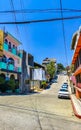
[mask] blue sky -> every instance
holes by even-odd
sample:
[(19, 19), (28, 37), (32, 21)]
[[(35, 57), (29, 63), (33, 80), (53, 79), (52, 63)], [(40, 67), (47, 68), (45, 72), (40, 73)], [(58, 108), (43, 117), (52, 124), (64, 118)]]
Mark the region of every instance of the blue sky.
[[(9, 32), (19, 40), (23, 43), (22, 44), (21, 48), (25, 49), (25, 50), (33, 55), (35, 61), (41, 64), (43, 59), (47, 57), (52, 58), (56, 58), (58, 63), (61, 63), (65, 65), (66, 67), (66, 61), (64, 44), (62, 28), (62, 21), (52, 21), (54, 22), (42, 23), (36, 23), (21, 25), (17, 25), (17, 27), (16, 29), (16, 25), (0, 25), (1, 30), (4, 26), (5, 26), (5, 30)], [(60, 8), (60, 0), (13, 0), (14, 8), (17, 9), (45, 9)], [(68, 64), (71, 64), (72, 57), (73, 53), (74, 52), (70, 50), (71, 42), (73, 33), (78, 30), (80, 25), (81, 25), (81, 19), (77, 19), (75, 20), (70, 20), (64, 21), (65, 30), (65, 34), (66, 44), (67, 50)], [(61, 17), (61, 13), (57, 13), (51, 12), (49, 13), (27, 13), (23, 15), (21, 14), (16, 14), (16, 19), (17, 21), (30, 20), (44, 19), (55, 18)], [(66, 0), (68, 1), (62, 0), (62, 4), (63, 8), (77, 9), (81, 9), (81, 0)], [(3, 11), (12, 10), (12, 4), (9, 2), (12, 0), (1, 0), (0, 3), (0, 11)], [(9, 14), (11, 13), (5, 14), (7, 13), (1, 14), (0, 12), (0, 21), (14, 21), (14, 14)], [(66, 13), (62, 14), (66, 17), (69, 16), (74, 16), (81, 15), (81, 13)], [(22, 4), (22, 5), (20, 4), (21, 2)], [(17, 30), (18, 27), (18, 32)]]

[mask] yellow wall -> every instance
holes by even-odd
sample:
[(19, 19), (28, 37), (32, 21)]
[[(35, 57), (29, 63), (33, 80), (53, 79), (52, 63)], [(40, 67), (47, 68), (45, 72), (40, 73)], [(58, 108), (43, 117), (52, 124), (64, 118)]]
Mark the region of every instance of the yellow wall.
[(4, 38), (4, 34), (2, 30), (0, 30), (0, 55), (2, 58), (3, 54), (3, 46)]

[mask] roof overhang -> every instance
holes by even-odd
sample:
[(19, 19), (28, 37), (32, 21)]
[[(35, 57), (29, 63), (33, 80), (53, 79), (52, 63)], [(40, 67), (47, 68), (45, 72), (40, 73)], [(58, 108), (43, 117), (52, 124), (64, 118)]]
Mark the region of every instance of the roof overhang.
[(22, 44), (19, 40), (16, 39), (13, 35), (8, 32), (6, 34), (7, 38), (8, 37), (15, 41), (15, 43), (19, 45)]
[(81, 73), (81, 64), (77, 69), (73, 75), (74, 76), (75, 76)]
[(72, 62), (73, 65), (76, 61), (78, 55), (81, 48), (81, 32), (78, 38), (76, 46), (73, 57)]
[(78, 33), (77, 31), (76, 34), (75, 32), (72, 38), (71, 49), (72, 50), (74, 50), (75, 45)]

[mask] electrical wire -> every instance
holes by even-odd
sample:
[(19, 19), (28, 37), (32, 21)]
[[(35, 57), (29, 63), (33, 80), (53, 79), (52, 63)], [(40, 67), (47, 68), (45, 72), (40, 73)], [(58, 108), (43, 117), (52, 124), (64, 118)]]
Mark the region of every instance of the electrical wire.
[[(60, 13), (61, 9), (57, 8), (55, 9), (28, 9), (14, 10), (10, 10), (4, 11), (0, 11), (0, 13)], [(81, 12), (81, 10), (75, 9), (69, 9), (66, 8), (62, 9), (63, 14), (64, 13), (73, 12), (75, 13), (76, 11), (77, 13)]]
[[(22, 12), (22, 16), (23, 22), (25, 20), (25, 16), (21, 10), (22, 10), (23, 10), (24, 6), (22, 2), (22, 0), (20, 0), (20, 5), (21, 9), (20, 11)], [(25, 34), (27, 34), (26, 31), (27, 33), (25, 26), (23, 26), (25, 31)], [(24, 48), (24, 44), (22, 44), (23, 50)], [(23, 30), (23, 32), (24, 32), (24, 31)]]
[(77, 19), (81, 19), (81, 15), (79, 16), (73, 16), (60, 18), (58, 17), (59, 18), (54, 18), (44, 19), (34, 20), (30, 20), (26, 21), (28, 20), (22, 21), (15, 21), (17, 22), (11, 21), (6, 21), (0, 22), (0, 24), (27, 24), (36, 23), (49, 22), (59, 21), (64, 20), (70, 20)]
[(63, 18), (62, 5), (62, 0), (60, 0), (60, 5), (61, 11), (62, 23), (63, 36), (64, 42), (65, 54), (66, 61), (66, 65), (68, 65), (68, 61), (67, 52), (66, 40), (65, 35), (65, 31)]
[(10, 0), (10, 4), (12, 9), (15, 22), (16, 26), (16, 30), (17, 34), (19, 33), (17, 24), (16, 23), (16, 16), (14, 10), (14, 5), (12, 0)]
[[(16, 26), (16, 32), (18, 36), (19, 37), (20, 37), (20, 33), (18, 27), (18, 25), (16, 23), (16, 15), (14, 9), (15, 11), (14, 7), (13, 0), (10, 0), (10, 4), (13, 11), (14, 18), (15, 22), (14, 22)], [(20, 39), (20, 41), (21, 41), (21, 40)]]

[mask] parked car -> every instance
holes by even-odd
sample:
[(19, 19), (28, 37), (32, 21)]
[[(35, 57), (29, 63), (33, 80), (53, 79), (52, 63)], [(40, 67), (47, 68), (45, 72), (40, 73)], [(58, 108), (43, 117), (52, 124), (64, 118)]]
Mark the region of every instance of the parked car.
[(63, 84), (61, 87), (62, 88), (68, 89), (68, 85)]
[(62, 83), (65, 85), (68, 85), (68, 83), (66, 82)]
[(68, 89), (62, 88), (61, 88), (58, 93), (58, 98), (68, 98), (69, 100), (70, 96)]

